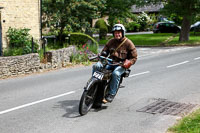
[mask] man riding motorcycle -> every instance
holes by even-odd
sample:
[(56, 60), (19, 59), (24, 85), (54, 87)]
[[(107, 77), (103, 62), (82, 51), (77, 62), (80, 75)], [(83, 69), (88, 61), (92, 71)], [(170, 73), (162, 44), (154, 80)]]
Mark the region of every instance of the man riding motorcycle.
[[(131, 67), (131, 65), (135, 64), (135, 63), (137, 59), (137, 52), (135, 47), (131, 40), (125, 37), (125, 27), (121, 24), (115, 24), (112, 29), (112, 31), (114, 38), (108, 41), (108, 42), (105, 46), (100, 54), (107, 57), (108, 56), (115, 62), (123, 62), (123, 65), (114, 66), (108, 65), (106, 68), (106, 69), (111, 70), (113, 70), (112, 74), (112, 78), (110, 84), (110, 90), (109, 94), (105, 97), (106, 102), (112, 102), (113, 99), (117, 92), (117, 90), (120, 80), (121, 76), (125, 71), (125, 69), (127, 69)], [(102, 68), (102, 64), (99, 62), (98, 62), (94, 65), (93, 66), (93, 73), (97, 70), (101, 69)]]

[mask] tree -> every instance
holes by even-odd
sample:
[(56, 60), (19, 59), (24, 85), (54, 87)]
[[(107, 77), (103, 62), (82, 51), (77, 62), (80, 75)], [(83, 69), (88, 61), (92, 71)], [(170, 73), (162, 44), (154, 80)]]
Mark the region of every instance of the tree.
[(199, 13), (200, 9), (200, 1), (198, 0), (180, 0), (172, 1), (174, 0), (169, 0), (167, 4), (165, 6), (164, 10), (167, 14), (172, 13), (174, 13), (182, 17), (183, 19), (181, 27), (181, 31), (179, 39), (179, 41), (188, 41), (189, 39), (189, 35), (191, 23), (193, 22), (193, 20), (198, 13)]
[(46, 25), (48, 26), (46, 27), (51, 27), (57, 30), (60, 37), (63, 34), (64, 30), (69, 31), (79, 31), (83, 32), (91, 27), (91, 21), (92, 19), (100, 17), (100, 14), (97, 12), (101, 9), (104, 8), (105, 0), (58, 0), (43, 0), (43, 9), (42, 7), (43, 13), (43, 26)]
[(135, 0), (137, 1), (137, 5), (152, 4), (157, 4), (163, 2), (164, 4), (163, 13), (164, 13), (168, 15), (174, 14), (183, 18), (181, 28), (181, 32), (179, 37), (179, 41), (188, 41), (189, 39), (189, 35), (191, 23), (193, 22), (193, 20), (195, 17), (200, 11), (200, 0), (144, 0), (146, 1)]
[(131, 11), (131, 7), (134, 3), (135, 0), (106, 0), (105, 9), (101, 11), (101, 15), (103, 16), (104, 15), (108, 15), (109, 17), (109, 23), (111, 27), (120, 20), (123, 21), (125, 21), (126, 18), (130, 18), (133, 17)]

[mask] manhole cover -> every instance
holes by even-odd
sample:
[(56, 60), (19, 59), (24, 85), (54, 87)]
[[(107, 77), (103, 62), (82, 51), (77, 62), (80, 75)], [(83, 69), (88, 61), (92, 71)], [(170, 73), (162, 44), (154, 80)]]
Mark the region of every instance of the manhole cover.
[(136, 111), (139, 112), (144, 112), (154, 114), (158, 114), (158, 113), (166, 115), (177, 115), (186, 114), (192, 110), (195, 106), (198, 106), (195, 104), (190, 104), (180, 103), (168, 101), (165, 99), (157, 99), (156, 101), (151, 104), (144, 107)]

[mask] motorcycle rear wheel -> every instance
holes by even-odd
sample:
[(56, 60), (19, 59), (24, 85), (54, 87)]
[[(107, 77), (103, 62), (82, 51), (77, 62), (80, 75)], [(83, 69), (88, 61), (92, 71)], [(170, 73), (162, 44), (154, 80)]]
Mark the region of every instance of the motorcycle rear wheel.
[(82, 116), (88, 113), (94, 103), (95, 99), (98, 86), (97, 83), (93, 83), (95, 84), (90, 84), (90, 85), (86, 91), (85, 89), (81, 97), (79, 105), (79, 112), (81, 116)]

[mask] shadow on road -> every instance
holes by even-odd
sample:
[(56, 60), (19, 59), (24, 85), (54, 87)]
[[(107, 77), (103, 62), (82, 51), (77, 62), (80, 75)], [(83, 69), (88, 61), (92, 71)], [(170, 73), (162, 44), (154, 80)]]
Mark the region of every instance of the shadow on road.
[(91, 109), (90, 113), (91, 112), (98, 112), (104, 110), (108, 108), (108, 106), (104, 106), (104, 104), (101, 108), (97, 109)]
[(63, 116), (63, 117), (70, 118), (75, 118), (80, 117), (80, 115), (78, 111), (79, 104), (79, 100), (65, 100), (67, 101), (62, 101), (58, 102), (58, 106), (57, 104), (56, 106), (65, 110), (66, 112)]
[[(81, 117), (81, 115), (80, 115), (78, 110), (79, 108), (79, 100), (68, 100), (64, 101), (61, 101), (57, 103), (59, 104), (54, 107), (57, 108), (61, 108), (65, 110), (66, 112), (62, 117), (70, 118), (74, 118)], [(107, 109), (107, 106), (103, 105), (100, 109), (91, 109), (90, 112), (97, 112)]]

